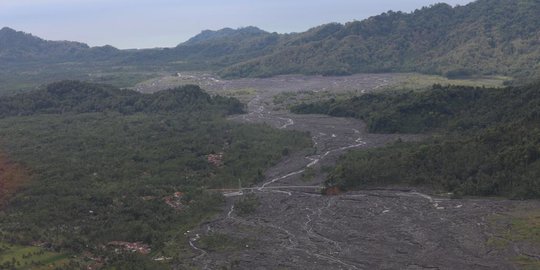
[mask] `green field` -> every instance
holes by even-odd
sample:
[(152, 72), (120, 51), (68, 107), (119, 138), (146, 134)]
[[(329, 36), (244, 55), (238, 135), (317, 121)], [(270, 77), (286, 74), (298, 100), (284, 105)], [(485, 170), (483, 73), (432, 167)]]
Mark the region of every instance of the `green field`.
[[(498, 76), (487, 76), (452, 79), (436, 75), (428, 75), (416, 73), (401, 74), (389, 85), (369, 92), (388, 92), (427, 91), (431, 89), (433, 85), (443, 85), (441, 86), (456, 85), (474, 87), (499, 88), (505, 87), (505, 84), (512, 81), (512, 77)], [(340, 100), (350, 99), (363, 93), (357, 90), (353, 91), (333, 91), (311, 91), (285, 92), (275, 95), (273, 102), (278, 109), (289, 109), (295, 105), (303, 103), (310, 103), (319, 102), (331, 99)]]
[(69, 263), (69, 259), (67, 255), (59, 253), (48, 251), (40, 247), (32, 246), (26, 246), (14, 245), (2, 242), (0, 242), (0, 269), (34, 269), (38, 270), (45, 269), (55, 269), (66, 265)]
[(522, 247), (529, 247), (540, 248), (540, 211), (535, 209), (531, 210), (517, 211), (493, 216), (490, 221), (491, 225), (494, 229), (495, 233), (488, 241), (491, 247), (498, 250), (511, 249), (519, 251), (520, 255), (516, 256), (513, 260), (521, 269), (540, 269), (540, 260), (530, 256), (532, 252)]
[(435, 84), (444, 85), (455, 85), (476, 87), (497, 88), (504, 87), (505, 82), (511, 81), (512, 77), (500, 76), (488, 76), (468, 77), (452, 79), (443, 76), (433, 75), (428, 75), (416, 73), (404, 74), (403, 80), (397, 83), (385, 88), (385, 90), (429, 90)]
[(125, 88), (132, 87), (141, 82), (157, 77), (164, 76), (163, 72), (151, 70), (142, 70), (127, 66), (123, 67), (84, 67), (77, 65), (71, 64), (61, 65), (53, 65), (55, 66), (41, 67), (37, 70), (16, 69), (4, 70), (0, 70), (0, 96), (5, 95), (12, 95), (18, 93), (31, 91), (43, 85), (62, 80), (79, 80), (98, 83), (110, 84), (120, 88)]

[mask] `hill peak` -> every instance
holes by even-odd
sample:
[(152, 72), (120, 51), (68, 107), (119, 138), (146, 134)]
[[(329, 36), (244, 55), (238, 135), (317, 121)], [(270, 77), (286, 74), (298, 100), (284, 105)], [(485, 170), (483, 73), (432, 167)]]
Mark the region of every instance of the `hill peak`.
[(0, 32), (15, 32), (17, 31), (13, 29), (8, 27), (2, 27), (4, 28), (0, 29)]
[(267, 34), (269, 33), (257, 27), (251, 26), (247, 26), (249, 27), (244, 27), (235, 29), (231, 28), (225, 28), (218, 30), (204, 30), (199, 34), (193, 37), (183, 44), (191, 44), (226, 38), (242, 36), (255, 36)]

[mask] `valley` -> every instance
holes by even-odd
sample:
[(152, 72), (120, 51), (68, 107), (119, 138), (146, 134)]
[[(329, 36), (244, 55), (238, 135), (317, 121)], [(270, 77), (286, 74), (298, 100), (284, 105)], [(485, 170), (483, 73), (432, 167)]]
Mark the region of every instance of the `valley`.
[[(191, 263), (177, 265), (178, 269), (191, 266), (197, 269), (291, 269), (300, 265), (305, 269), (518, 269), (514, 260), (522, 256), (534, 259), (539, 250), (533, 249), (531, 253), (521, 251), (529, 247), (525, 241), (514, 241), (511, 245), (493, 246), (494, 239), (504, 238), (494, 221), (497, 216), (497, 226), (511, 222), (510, 214), (519, 211), (530, 213), (540, 206), (538, 201), (517, 201), (484, 198), (452, 199), (450, 194), (431, 194), (433, 190), (403, 186), (388, 186), (344, 193), (338, 191), (329, 196), (321, 195), (329, 170), (347, 150), (380, 147), (397, 140), (416, 141), (424, 139), (428, 135), (372, 134), (367, 132), (365, 123), (351, 118), (341, 118), (322, 115), (299, 115), (288, 112), (274, 102), (274, 97), (283, 93), (322, 92), (330, 88), (336, 94), (359, 93), (374, 93), (402, 83), (405, 75), (395, 74), (364, 75), (340, 77), (283, 76), (265, 79), (220, 80), (210, 76), (189, 76), (190, 83), (198, 83), (215, 93), (242, 93), (243, 100), (249, 100), (247, 114), (229, 117), (231, 121), (254, 124), (264, 123), (278, 129), (296, 130), (312, 134), (313, 148), (291, 155), (266, 171), (263, 182), (238, 190), (223, 190), (227, 205), (215, 218), (203, 223), (198, 229), (189, 232), (191, 246), (196, 254)], [(180, 77), (166, 77), (146, 84), (152, 87), (138, 86), (140, 91), (154, 91), (181, 82)], [(246, 197), (255, 205), (247, 214), (237, 208)], [(215, 238), (220, 239), (219, 248), (206, 244), (199, 244)]]
[[(411, 93), (429, 93), (421, 79), (410, 85), (412, 74), (363, 74), (335, 77), (288, 75), (268, 78), (224, 80), (209, 73), (182, 73), (149, 80), (134, 86), (137, 92), (101, 85), (76, 82), (60, 82), (37, 92), (2, 99), (3, 112), (1, 137), (11, 139), (3, 143), (15, 159), (42, 171), (34, 171), (45, 176), (51, 169), (71, 173), (73, 165), (86, 172), (77, 174), (93, 186), (77, 186), (66, 179), (47, 176), (42, 180), (62, 188), (68, 187), (65, 192), (95, 194), (83, 200), (66, 200), (66, 207), (91, 212), (88, 218), (79, 211), (68, 212), (75, 222), (86, 221), (82, 230), (94, 239), (86, 256), (69, 261), (70, 266), (102, 264), (132, 265), (138, 262), (148, 266), (178, 269), (291, 269), (301, 265), (303, 269), (519, 269), (538, 264), (539, 246), (527, 236), (535, 233), (539, 201), (515, 201), (499, 198), (461, 198), (420, 186), (401, 184), (377, 186), (343, 192), (338, 188), (327, 188), (327, 180), (341, 158), (350, 151), (376, 149), (397, 142), (420, 142), (430, 138), (430, 134), (398, 134), (370, 133), (365, 122), (358, 119), (316, 114), (294, 114), (289, 111), (290, 106), (305, 102), (346, 101), (357, 96), (391, 93), (409, 84)], [(21, 222), (17, 211), (25, 212), (25, 232), (14, 233), (24, 241), (32, 237), (54, 220), (34, 222), (42, 214), (62, 216), (53, 206), (56, 201), (29, 189), (21, 191), (48, 208), (34, 208), (21, 196), (13, 198), (17, 207), (4, 214), (9, 230), (16, 231)], [(148, 254), (137, 257), (110, 257), (110, 250), (100, 248), (102, 243), (144, 243)], [(68, 252), (79, 245), (76, 241), (64, 240), (80, 230), (76, 222), (69, 233), (55, 227), (49, 229), (65, 236), (44, 235), (43, 241), (59, 246)], [(116, 179), (118, 191), (101, 194), (104, 179)], [(146, 218), (127, 230), (119, 217), (137, 220), (143, 214)], [(182, 150), (190, 159), (168, 153), (171, 146)], [(464, 81), (475, 86), (487, 81), (500, 87), (501, 80)], [(187, 191), (186, 197), (199, 199), (192, 201), (181, 195), (177, 201), (168, 200), (179, 191)], [(107, 145), (105, 158), (93, 150), (103, 143)], [(62, 142), (57, 138), (56, 126), (66, 131)], [(124, 164), (120, 154), (130, 162), (126, 165), (102, 167), (107, 163)], [(173, 221), (159, 224), (154, 221), (160, 217)], [(212, 95), (206, 95), (199, 87), (185, 84), (199, 84)], [(63, 164), (65, 153), (69, 153), (71, 163)], [(71, 153), (71, 145), (81, 145), (79, 151)], [(46, 185), (39, 192), (52, 193)], [(45, 153), (55, 154), (44, 162)], [(156, 155), (143, 154), (152, 148)], [(155, 212), (147, 213), (148, 207), (155, 207)], [(210, 147), (204, 145), (208, 139), (213, 141)], [(65, 108), (54, 104), (73, 104)], [(138, 233), (144, 225), (146, 235)], [(87, 95), (101, 98), (86, 100)], [(247, 104), (243, 110), (238, 100)], [(186, 175), (185, 179), (178, 179), (176, 175)], [(108, 222), (114, 227), (101, 227)], [(154, 199), (163, 197), (166, 203)], [(311, 148), (307, 140), (311, 135)], [(434, 77), (422, 77), (427, 81)]]
[(279, 269), (532, 270), (540, 268), (540, 1), (472, 0), (425, 1), (423, 8), (412, 1), (321, 1), (315, 5), (308, 1), (229, 1), (221, 3), (209, 1), (140, 1), (121, 3), (42, 0), (0, 4), (5, 25), (0, 27), (0, 269), (101, 270), (252, 270)]

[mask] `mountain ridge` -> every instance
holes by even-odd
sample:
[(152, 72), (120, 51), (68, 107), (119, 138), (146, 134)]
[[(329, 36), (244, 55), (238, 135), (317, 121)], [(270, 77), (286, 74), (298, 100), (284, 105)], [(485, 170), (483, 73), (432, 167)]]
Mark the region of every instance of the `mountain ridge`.
[(3, 27), (0, 31), (0, 59), (5, 60), (17, 61), (24, 60), (41, 60), (55, 58), (62, 60), (68, 60), (103, 56), (101, 57), (109, 56), (110, 53), (116, 53), (121, 50), (109, 45), (93, 47), (81, 42), (63, 40), (59, 41), (46, 40), (28, 33), (22, 31), (18, 31), (8, 27)]
[(224, 28), (217, 30), (204, 30), (199, 33), (185, 42), (181, 43), (176, 46), (177, 47), (184, 45), (194, 44), (198, 43), (205, 42), (221, 38), (229, 38), (242, 35), (247, 36), (252, 36), (268, 34), (270, 33), (254, 26), (248, 26), (246, 27), (242, 27), (234, 29), (229, 27)]
[(0, 58), (13, 60), (42, 59), (53, 61), (77, 60), (88, 61), (107, 61), (122, 65), (144, 66), (149, 65), (165, 67), (171, 70), (211, 70), (226, 78), (249, 77), (263, 77), (286, 74), (347, 75), (356, 73), (389, 72), (415, 72), (444, 75), (451, 77), (478, 75), (505, 75), (519, 77), (531, 77), (540, 76), (540, 19), (536, 14), (540, 14), (540, 3), (526, 0), (509, 1), (499, 0), (478, 0), (464, 6), (452, 6), (443, 3), (421, 8), (409, 13), (389, 11), (360, 21), (354, 21), (343, 24), (331, 23), (314, 27), (304, 32), (287, 34), (270, 33), (253, 26), (235, 29), (205, 30), (190, 39), (171, 48), (136, 50), (119, 50), (113, 47), (89, 47), (83, 43), (51, 43), (30, 35), (26, 37), (30, 42), (42, 44), (4, 51), (5, 35), (0, 35)]
[(344, 24), (326, 24), (293, 36), (289, 44), (272, 54), (227, 68), (220, 74), (226, 77), (268, 76), (291, 73), (334, 75), (343, 75), (366, 72), (416, 72), (452, 75), (469, 75), (474, 72), (485, 75), (500, 74), (516, 74), (525, 68), (534, 70), (540, 75), (539, 68), (536, 64), (540, 51), (540, 45), (536, 42), (540, 36), (540, 22), (535, 14), (540, 14), (540, 4), (532, 1), (520, 0), (511, 2), (498, 0), (489, 1), (479, 0), (464, 6), (452, 7), (446, 4), (438, 4), (420, 9), (411, 13), (389, 12), (360, 21), (355, 21)]

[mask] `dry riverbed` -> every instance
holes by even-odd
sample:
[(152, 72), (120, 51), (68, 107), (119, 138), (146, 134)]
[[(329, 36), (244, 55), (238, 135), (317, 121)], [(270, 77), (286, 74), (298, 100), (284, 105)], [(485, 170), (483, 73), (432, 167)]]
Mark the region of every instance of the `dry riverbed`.
[[(266, 180), (257, 186), (238, 192), (226, 193), (227, 206), (219, 216), (189, 233), (191, 246), (198, 255), (176, 268), (217, 269), (517, 269), (538, 266), (540, 250), (528, 240), (528, 233), (538, 231), (540, 215), (534, 216), (540, 205), (538, 201), (516, 201), (489, 199), (452, 199), (424, 194), (413, 189), (386, 189), (351, 192), (334, 196), (322, 196), (319, 191), (326, 176), (327, 168), (333, 165), (339, 156), (348, 150), (382, 146), (396, 140), (418, 140), (423, 136), (371, 134), (365, 133), (365, 124), (358, 120), (317, 115), (294, 115), (272, 104), (274, 96), (286, 92), (315, 91), (370, 92), (394, 85), (403, 79), (402, 75), (377, 74), (336, 77), (282, 76), (273, 78), (224, 81), (209, 76), (167, 77), (138, 86), (140, 91), (151, 92), (188, 82), (195, 83), (212, 92), (224, 94), (239, 93), (248, 102), (248, 114), (231, 117), (231, 120), (247, 123), (266, 123), (276, 128), (311, 132), (315, 148), (292, 155), (266, 172)], [(235, 204), (249, 193), (253, 194), (258, 202), (254, 211), (246, 214), (235, 208)], [(513, 213), (523, 213), (519, 218)]]

